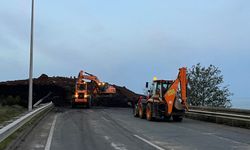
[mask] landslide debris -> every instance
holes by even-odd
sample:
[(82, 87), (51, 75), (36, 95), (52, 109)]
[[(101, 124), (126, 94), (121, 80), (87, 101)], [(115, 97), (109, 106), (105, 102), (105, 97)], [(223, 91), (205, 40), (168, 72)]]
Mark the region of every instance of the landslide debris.
[[(71, 100), (74, 93), (74, 90), (76, 79), (75, 77), (62, 77), (56, 76), (50, 77), (46, 74), (42, 74), (40, 77), (36, 78), (33, 79), (33, 104), (34, 104), (39, 100), (50, 93), (52, 93), (49, 97), (44, 100), (44, 102), (48, 102), (48, 101), (52, 100), (55, 105), (58, 106), (63, 106), (70, 105)], [(27, 107), (28, 103), (28, 86), (29, 82), (27, 78), (26, 80), (18, 80), (12, 81), (0, 82), (0, 95), (2, 98), (10, 96), (19, 96), (21, 100), (20, 101), (20, 105)], [(108, 97), (98, 101), (97, 105), (113, 107), (126, 107), (131, 106), (134, 100), (138, 98), (139, 95), (130, 90), (123, 86), (112, 85), (116, 87), (117, 91), (117, 92), (112, 98)], [(1, 104), (1, 100), (0, 98), (0, 102)]]

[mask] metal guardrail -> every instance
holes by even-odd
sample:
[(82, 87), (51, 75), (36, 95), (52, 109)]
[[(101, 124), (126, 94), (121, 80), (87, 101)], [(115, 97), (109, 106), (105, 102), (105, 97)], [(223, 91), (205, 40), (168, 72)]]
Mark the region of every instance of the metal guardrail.
[(250, 115), (250, 110), (246, 109), (231, 108), (227, 108), (213, 107), (207, 107), (201, 106), (203, 107), (197, 106), (190, 106), (188, 107), (192, 110), (201, 110), (213, 112), (220, 112), (234, 114)]
[(53, 93), (51, 92), (48, 93), (48, 94), (36, 102), (33, 106), (34, 107), (40, 106), (38, 105), (41, 103), (46, 99)]
[(45, 104), (42, 106), (34, 110), (19, 118), (11, 123), (0, 129), (0, 142), (4, 141), (4, 140), (12, 134), (19, 129), (25, 124), (31, 120), (31, 119), (35, 117), (43, 111), (44, 111), (52, 107), (53, 105), (53, 103), (51, 102), (46, 104)]
[(244, 115), (229, 113), (215, 112), (200, 110), (189, 110), (189, 112), (194, 113), (202, 114), (207, 115), (219, 117), (225, 117), (235, 119), (245, 119), (250, 121), (250, 116), (248, 115)]
[(188, 112), (187, 111), (185, 115), (187, 118), (191, 118), (193, 119), (206, 121), (211, 122), (233, 126), (246, 128), (250, 129), (250, 110), (240, 109), (234, 109), (218, 108), (200, 107), (191, 107)]

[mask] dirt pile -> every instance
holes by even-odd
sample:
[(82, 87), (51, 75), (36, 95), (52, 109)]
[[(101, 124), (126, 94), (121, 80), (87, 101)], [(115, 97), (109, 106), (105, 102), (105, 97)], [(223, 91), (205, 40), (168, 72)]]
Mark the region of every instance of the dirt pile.
[(133, 101), (137, 101), (137, 99), (138, 99), (140, 95), (128, 89), (124, 86), (123, 87), (115, 85), (112, 86), (116, 86), (115, 87), (118, 94), (118, 97), (125, 99), (125, 102), (126, 100), (128, 104), (131, 105), (135, 102)]
[(133, 105), (134, 101), (138, 99), (139, 95), (128, 89), (124, 86), (123, 87), (115, 85), (113, 85), (116, 89), (116, 94), (115, 94), (111, 96), (101, 96), (95, 100), (95, 105), (99, 106), (116, 107), (131, 107)]
[[(71, 100), (73, 95), (74, 95), (74, 90), (76, 79), (71, 77), (48, 77), (46, 74), (42, 74), (39, 78), (34, 78), (33, 83), (33, 104), (37, 102), (37, 101), (45, 96), (49, 93), (52, 93), (48, 98), (44, 100), (44, 102), (52, 100), (53, 101), (55, 105), (60, 106), (70, 105)], [(10, 95), (14, 96), (18, 96), (22, 99), (21, 100), (20, 104), (26, 107), (28, 102), (28, 86), (29, 82), (27, 78), (26, 80), (19, 80), (3, 82), (0, 82), (0, 96), (2, 97), (6, 97)], [(115, 96), (111, 98), (105, 98), (99, 101), (98, 105), (114, 107), (127, 107), (132, 105), (134, 99), (137, 99), (139, 95), (124, 87), (114, 85), (112, 85), (116, 87), (117, 92)]]
[[(70, 99), (72, 95), (71, 95), (73, 88), (71, 87), (74, 87), (75, 79), (71, 78), (63, 77), (48, 77), (47, 75), (43, 74), (38, 78), (33, 79), (33, 104), (37, 102), (37, 101), (45, 96), (49, 93), (52, 92), (51, 96), (44, 100), (45, 102), (51, 100), (51, 99), (57, 104), (63, 105), (69, 103)], [(18, 80), (14, 81), (0, 82), (0, 96), (5, 97), (9, 96), (10, 95), (15, 96), (19, 96), (21, 99), (20, 105), (21, 105), (26, 107), (28, 102), (28, 83), (29, 83), (28, 79), (26, 80)]]

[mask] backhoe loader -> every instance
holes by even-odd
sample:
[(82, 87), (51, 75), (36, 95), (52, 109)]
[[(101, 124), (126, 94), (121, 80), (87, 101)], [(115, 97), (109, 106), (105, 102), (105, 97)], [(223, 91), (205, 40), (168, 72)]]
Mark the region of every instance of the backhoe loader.
[(138, 101), (134, 106), (134, 116), (136, 117), (145, 118), (150, 121), (157, 119), (161, 119), (168, 120), (172, 117), (173, 121), (182, 121), (183, 117), (185, 113), (188, 109), (186, 102), (187, 99), (186, 94), (187, 79), (186, 74), (186, 67), (185, 69), (184, 67), (179, 69), (179, 73), (176, 80), (154, 80), (152, 84), (152, 86), (148, 87), (148, 81), (146, 84), (147, 92), (147, 96), (140, 96), (139, 100)]

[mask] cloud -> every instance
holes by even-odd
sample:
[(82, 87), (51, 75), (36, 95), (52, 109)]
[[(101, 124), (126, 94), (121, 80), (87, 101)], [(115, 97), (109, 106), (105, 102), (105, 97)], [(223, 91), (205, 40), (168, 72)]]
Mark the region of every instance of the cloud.
[[(247, 95), (248, 92), (241, 87), (250, 83), (247, 79), (250, 74), (248, 57), (250, 57), (249, 46), (250, 22), (248, 18), (250, 14), (248, 7), (249, 2), (224, 0), (214, 2), (208, 1), (190, 1), (181, 3), (173, 1), (102, 1), (77, 1), (73, 2), (64, 0), (60, 1), (59, 0), (53, 1), (45, 0), (41, 1), (36, 1), (35, 22), (34, 55), (34, 75), (38, 76), (42, 73), (53, 75), (60, 75), (69, 76), (76, 75), (81, 68), (99, 76), (102, 80), (127, 86), (137, 92), (141, 92), (145, 81), (152, 80), (153, 76), (166, 79), (175, 79), (179, 67), (184, 66), (190, 67), (199, 62), (205, 65), (209, 64), (213, 64), (221, 68), (225, 77), (225, 82), (232, 85), (232, 91), (238, 95)], [(2, 21), (0, 23), (0, 56), (2, 64), (0, 66), (5, 72), (0, 78), (2, 80), (26, 78), (28, 69), (29, 51), (30, 13), (30, 2), (14, 0), (10, 2), (1, 2), (0, 9), (0, 16)]]

